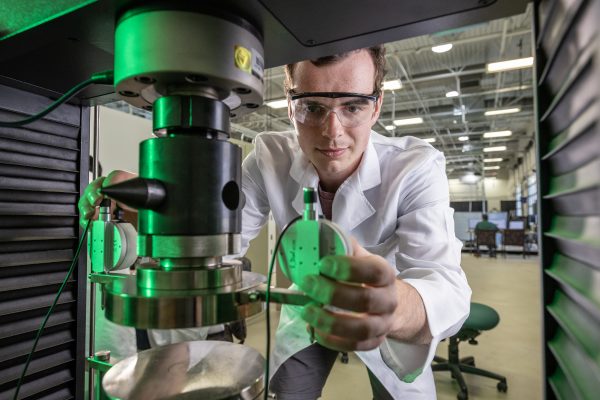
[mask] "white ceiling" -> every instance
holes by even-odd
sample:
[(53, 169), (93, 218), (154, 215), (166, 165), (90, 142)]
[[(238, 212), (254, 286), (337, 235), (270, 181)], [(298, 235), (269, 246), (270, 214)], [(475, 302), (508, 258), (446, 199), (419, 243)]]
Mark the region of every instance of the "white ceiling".
[[(531, 4), (524, 14), (463, 28), (386, 44), (388, 72), (385, 80), (400, 79), (403, 85), (401, 89), (385, 93), (383, 111), (375, 130), (382, 134), (398, 136), (411, 135), (423, 138), (437, 138), (433, 145), (444, 152), (448, 160), (447, 169), (449, 177), (458, 177), (468, 170), (482, 171), (483, 147), (506, 145), (508, 151), (484, 154), (490, 158), (503, 157), (503, 162), (485, 165), (501, 165), (501, 170), (484, 172), (486, 176), (505, 177), (533, 141), (533, 109), (532, 68), (496, 73), (486, 73), (486, 63), (533, 56)], [(292, 128), (285, 109), (276, 110), (262, 105), (256, 112), (232, 120), (232, 132), (235, 136), (242, 135), (249, 140), (258, 133), (267, 130), (288, 130)], [(265, 91), (265, 102), (283, 98), (283, 66), (266, 70)], [(424, 124), (396, 127), (395, 132), (384, 129), (396, 118), (423, 117)], [(483, 114), (485, 110), (520, 106), (522, 112), (491, 117)], [(513, 136), (493, 139), (483, 139), (483, 132), (511, 129)], [(451, 42), (454, 47), (448, 52), (439, 54), (431, 51), (431, 46)], [(461, 94), (449, 99), (444, 95), (454, 89)], [(458, 136), (469, 136), (469, 141), (458, 141)]]

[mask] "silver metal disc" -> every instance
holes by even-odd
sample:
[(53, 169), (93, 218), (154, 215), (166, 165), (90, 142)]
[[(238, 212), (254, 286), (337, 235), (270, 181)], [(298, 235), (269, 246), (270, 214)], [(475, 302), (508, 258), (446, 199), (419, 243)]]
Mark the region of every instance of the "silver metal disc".
[(218, 341), (194, 341), (174, 344), (144, 351), (123, 360), (112, 367), (103, 378), (102, 384), (105, 391), (110, 397), (126, 400), (193, 399), (214, 400), (231, 399), (256, 399), (263, 392), (265, 360), (259, 352), (247, 346)]
[(166, 329), (208, 326), (234, 321), (249, 317), (263, 311), (264, 307), (263, 302), (244, 303), (240, 301), (240, 294), (256, 288), (262, 283), (266, 281), (266, 277), (260, 274), (249, 272), (243, 272), (240, 284), (210, 289), (167, 290), (161, 289), (150, 289), (139, 287), (135, 275), (125, 277), (114, 281), (106, 285), (103, 293), (106, 317), (111, 321), (118, 324), (145, 329)]

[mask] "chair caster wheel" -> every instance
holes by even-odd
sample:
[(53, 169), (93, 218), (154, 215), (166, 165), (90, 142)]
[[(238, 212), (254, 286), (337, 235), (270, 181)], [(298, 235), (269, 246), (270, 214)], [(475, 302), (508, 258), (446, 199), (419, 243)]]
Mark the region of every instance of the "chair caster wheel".
[(507, 391), (507, 383), (504, 381), (499, 381), (497, 385), (497, 389), (499, 392), (503, 392), (506, 393)]
[(465, 392), (459, 392), (457, 396), (457, 399), (460, 400), (468, 400), (468, 394)]
[(341, 362), (344, 364), (348, 364), (349, 360), (349, 358), (348, 354), (344, 352), (343, 354), (342, 352), (341, 358)]

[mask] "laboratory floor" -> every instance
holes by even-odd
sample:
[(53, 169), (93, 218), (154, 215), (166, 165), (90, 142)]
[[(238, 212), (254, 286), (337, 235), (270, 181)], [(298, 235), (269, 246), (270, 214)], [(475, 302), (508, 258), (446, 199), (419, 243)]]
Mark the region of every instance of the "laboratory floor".
[[(496, 309), (502, 318), (496, 329), (480, 334), (478, 345), (460, 344), (460, 357), (471, 355), (475, 357), (476, 365), (480, 368), (487, 369), (507, 377), (508, 393), (497, 392), (495, 380), (477, 376), (465, 375), (469, 391), (469, 399), (532, 400), (542, 400), (542, 358), (541, 293), (539, 257), (529, 257), (524, 260), (520, 255), (508, 255), (505, 259), (501, 254), (496, 258), (475, 258), (472, 254), (462, 253), (462, 265), (473, 291), (472, 301), (486, 304)], [(366, 369), (355, 355), (351, 353), (348, 365), (337, 361), (324, 389), (322, 400), (366, 400), (372, 397)], [(264, 353), (265, 343), (265, 316), (258, 316), (249, 321), (247, 344)], [(459, 387), (450, 377), (449, 372), (435, 372), (435, 377), (438, 400), (455, 400)], [(437, 354), (446, 358), (447, 346), (443, 341), (438, 347)], [(276, 328), (278, 322), (276, 307), (272, 307), (272, 331)]]

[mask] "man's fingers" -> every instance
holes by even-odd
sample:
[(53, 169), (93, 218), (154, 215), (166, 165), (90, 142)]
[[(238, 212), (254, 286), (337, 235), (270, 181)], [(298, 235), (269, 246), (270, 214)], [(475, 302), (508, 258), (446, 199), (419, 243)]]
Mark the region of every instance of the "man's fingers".
[(78, 208), (80, 216), (80, 225), (83, 227), (87, 221), (95, 216), (96, 210), (96, 206), (99, 205), (103, 197), (99, 192), (99, 190), (105, 179), (105, 177), (99, 177), (93, 181), (87, 186), (78, 202)]
[[(78, 202), (78, 208), (80, 216), (80, 224), (83, 228), (88, 220), (96, 218), (98, 212), (97, 208), (105, 197), (100, 191), (101, 188), (125, 181), (136, 177), (137, 175), (129, 172), (118, 170), (114, 170), (106, 177), (100, 177), (91, 182), (87, 186)], [(128, 210), (133, 210), (120, 203), (116, 203), (122, 208)], [(114, 200), (111, 204), (111, 208), (114, 207)]]
[(327, 256), (320, 260), (319, 271), (324, 275), (336, 280), (358, 283), (374, 286), (386, 286), (391, 284), (395, 279), (395, 273), (389, 266), (386, 260), (379, 256), (369, 253), (365, 256)]
[(332, 280), (323, 276), (308, 275), (300, 287), (313, 299), (322, 304), (332, 305), (349, 311), (376, 314), (389, 314), (393, 313), (397, 306), (397, 299), (395, 291), (395, 284), (382, 287), (375, 287), (364, 285), (354, 285)]
[(366, 340), (358, 341), (339, 336), (329, 335), (315, 328), (315, 337), (318, 343), (333, 350), (348, 352), (351, 351), (368, 351), (376, 348), (385, 340), (385, 336), (380, 336)]
[(390, 331), (391, 321), (389, 317), (380, 315), (352, 313), (340, 311), (334, 311), (323, 308), (315, 304), (308, 304), (302, 310), (302, 318), (312, 326), (317, 329), (326, 334), (345, 338), (345, 339), (356, 342), (370, 340), (373, 338), (386, 335)]

